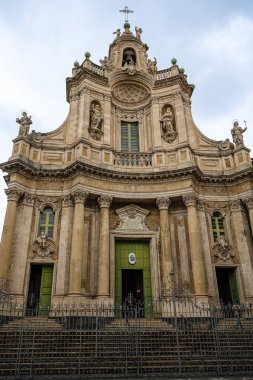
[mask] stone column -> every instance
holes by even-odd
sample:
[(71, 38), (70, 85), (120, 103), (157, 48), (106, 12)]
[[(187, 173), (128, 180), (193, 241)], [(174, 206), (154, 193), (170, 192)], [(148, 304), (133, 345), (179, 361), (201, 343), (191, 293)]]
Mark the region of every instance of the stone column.
[(242, 207), (241, 201), (238, 199), (229, 202), (233, 224), (234, 229), (234, 233), (233, 235), (236, 240), (232, 243), (236, 243), (240, 262), (240, 270), (244, 287), (244, 294), (246, 303), (252, 303), (253, 299), (253, 269), (252, 248), (252, 240), (250, 234), (249, 226), (245, 224), (247, 219), (243, 217), (243, 213), (245, 212)]
[(98, 286), (97, 295), (102, 298), (110, 296), (110, 287), (109, 289), (110, 276), (109, 269), (110, 271), (109, 239), (109, 208), (113, 198), (105, 195), (98, 198), (98, 202), (101, 210), (100, 215), (100, 225), (99, 248), (99, 253), (98, 276)]
[(159, 209), (160, 213), (160, 226), (161, 234), (160, 239), (161, 239), (160, 243), (161, 253), (161, 261), (162, 283), (163, 287), (167, 287), (170, 282), (171, 275), (173, 275), (173, 260), (172, 256), (171, 243), (169, 223), (169, 216), (168, 211), (170, 203), (171, 205), (171, 200), (167, 197), (161, 197), (156, 199), (156, 203)]
[(28, 258), (29, 246), (33, 221), (33, 216), (34, 204), (36, 196), (27, 192), (25, 192), (22, 198), (22, 202), (19, 207), (19, 211), (16, 217), (17, 228), (15, 234), (15, 240), (13, 248), (14, 254), (14, 260), (12, 264), (11, 271), (11, 293), (18, 295), (24, 295), (24, 287), (25, 275), (27, 268), (27, 262)]
[(190, 249), (192, 270), (193, 279), (195, 294), (197, 296), (207, 296), (206, 282), (205, 267), (204, 260), (203, 251), (201, 243), (201, 238), (197, 213), (197, 207), (196, 209), (197, 202), (197, 198), (195, 194), (190, 194), (182, 197), (187, 208), (187, 217), (189, 236)]
[(55, 295), (64, 295), (67, 290), (67, 281), (66, 276), (68, 272), (67, 267), (68, 259), (70, 252), (71, 247), (70, 245), (71, 241), (72, 229), (72, 224), (73, 200), (70, 195), (62, 196), (62, 201), (61, 220), (59, 242), (58, 254), (57, 271), (56, 284)]
[(22, 193), (18, 188), (14, 187), (6, 190), (7, 197), (8, 201), (7, 206), (4, 222), (2, 236), (0, 251), (0, 289), (6, 290), (9, 269), (12, 247), (16, 217), (17, 203)]
[(246, 198), (242, 200), (246, 205), (248, 210), (249, 217), (250, 223), (251, 233), (253, 236), (253, 196)]
[(81, 291), (81, 287), (83, 267), (84, 241), (84, 205), (86, 200), (88, 196), (88, 193), (77, 191), (73, 195), (75, 205), (73, 223), (71, 252), (70, 267), (69, 290), (69, 294), (74, 294), (79, 295)]

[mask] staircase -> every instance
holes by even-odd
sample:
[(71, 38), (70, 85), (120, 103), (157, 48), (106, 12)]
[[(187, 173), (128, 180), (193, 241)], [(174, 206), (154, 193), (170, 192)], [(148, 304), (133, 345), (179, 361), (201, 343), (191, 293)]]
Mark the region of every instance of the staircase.
[(7, 379), (15, 378), (22, 379), (55, 376), (57, 379), (72, 376), (76, 379), (83, 377), (87, 378), (112, 377), (118, 378), (132, 376), (144, 376), (149, 378), (166, 375), (193, 375), (241, 374), (253, 372), (253, 346), (252, 331), (244, 330), (220, 331), (216, 330), (191, 330), (180, 331), (165, 321), (159, 320), (129, 320), (126, 329), (126, 321), (122, 319), (110, 322), (102, 329), (85, 330), (81, 329), (67, 329), (56, 321), (44, 318), (44, 323), (37, 318), (25, 318), (25, 320), (11, 321), (8, 325), (2, 325), (0, 332), (0, 379)]

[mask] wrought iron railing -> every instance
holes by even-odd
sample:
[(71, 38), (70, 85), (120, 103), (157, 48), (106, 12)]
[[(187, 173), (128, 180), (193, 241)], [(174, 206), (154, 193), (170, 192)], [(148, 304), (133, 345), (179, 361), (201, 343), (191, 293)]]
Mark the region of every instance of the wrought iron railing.
[(25, 305), (19, 305), (13, 302), (0, 302), (0, 378), (44, 378), (58, 378), (81, 377), (90, 378), (111, 377), (115, 378), (138, 377), (150, 378), (160, 376), (203, 376), (253, 374), (253, 311), (252, 307), (211, 305), (199, 304), (192, 296), (172, 294), (164, 299), (153, 300), (150, 306), (152, 313), (149, 318), (145, 318), (145, 309), (141, 304), (119, 305), (56, 305), (49, 308), (39, 308), (31, 314)]

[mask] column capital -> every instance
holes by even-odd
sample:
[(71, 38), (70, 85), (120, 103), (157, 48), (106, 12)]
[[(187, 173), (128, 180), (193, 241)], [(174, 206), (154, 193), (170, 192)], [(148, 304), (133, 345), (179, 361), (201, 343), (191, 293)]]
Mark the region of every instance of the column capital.
[(89, 194), (88, 192), (76, 191), (72, 194), (72, 196), (74, 200), (75, 204), (80, 203), (85, 204), (87, 198)]
[(253, 196), (252, 196), (242, 199), (242, 202), (246, 205), (248, 209), (252, 209), (253, 207)]
[(18, 202), (19, 199), (23, 193), (18, 187), (11, 187), (13, 188), (6, 189), (5, 192), (7, 196), (7, 200), (10, 201), (14, 201)]
[(237, 200), (230, 200), (229, 203), (230, 209), (232, 212), (241, 211), (242, 211), (242, 204), (240, 199), (235, 199)]
[(100, 208), (109, 208), (112, 202), (113, 197), (105, 195), (101, 195), (98, 199), (98, 201)]
[(68, 207), (72, 207), (73, 205), (73, 200), (70, 194), (68, 195), (61, 196), (62, 206), (63, 207), (67, 208)]
[(160, 197), (156, 199), (156, 205), (158, 206), (159, 210), (165, 209), (169, 210), (168, 209), (171, 203), (171, 199), (168, 197)]
[(26, 192), (25, 191), (24, 196), (22, 200), (22, 204), (26, 205), (27, 206), (34, 206), (34, 204), (36, 197), (35, 195), (28, 192)]
[(197, 206), (198, 198), (196, 194), (191, 193), (189, 194), (183, 195), (183, 200), (186, 206), (187, 207), (191, 206), (195, 206), (195, 207)]

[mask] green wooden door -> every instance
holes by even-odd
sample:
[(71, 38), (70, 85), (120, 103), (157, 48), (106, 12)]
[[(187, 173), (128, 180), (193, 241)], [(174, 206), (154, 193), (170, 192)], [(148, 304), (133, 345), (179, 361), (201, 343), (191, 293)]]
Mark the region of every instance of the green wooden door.
[(40, 289), (39, 310), (39, 315), (42, 316), (46, 316), (49, 314), (49, 310), (51, 302), (52, 285), (53, 273), (53, 265), (44, 265), (42, 266), (41, 285)]
[(239, 295), (236, 278), (236, 273), (234, 269), (233, 270), (229, 270), (229, 276), (228, 274), (229, 279), (229, 283), (231, 295), (232, 300), (233, 304), (238, 303), (239, 303)]
[[(115, 291), (116, 305), (122, 305), (124, 300), (122, 299), (122, 295), (124, 292), (122, 288), (124, 284), (122, 280), (122, 274), (123, 270), (129, 270), (133, 271), (135, 270), (138, 272), (142, 271), (143, 286), (142, 287), (143, 291), (144, 307), (144, 317), (151, 317), (152, 310), (151, 309), (151, 300), (152, 296), (151, 291), (150, 259), (149, 250), (149, 242), (145, 241), (137, 241), (116, 241), (115, 250), (115, 270), (116, 268), (115, 277)], [(134, 252), (136, 259), (134, 264), (129, 264), (129, 254)]]

